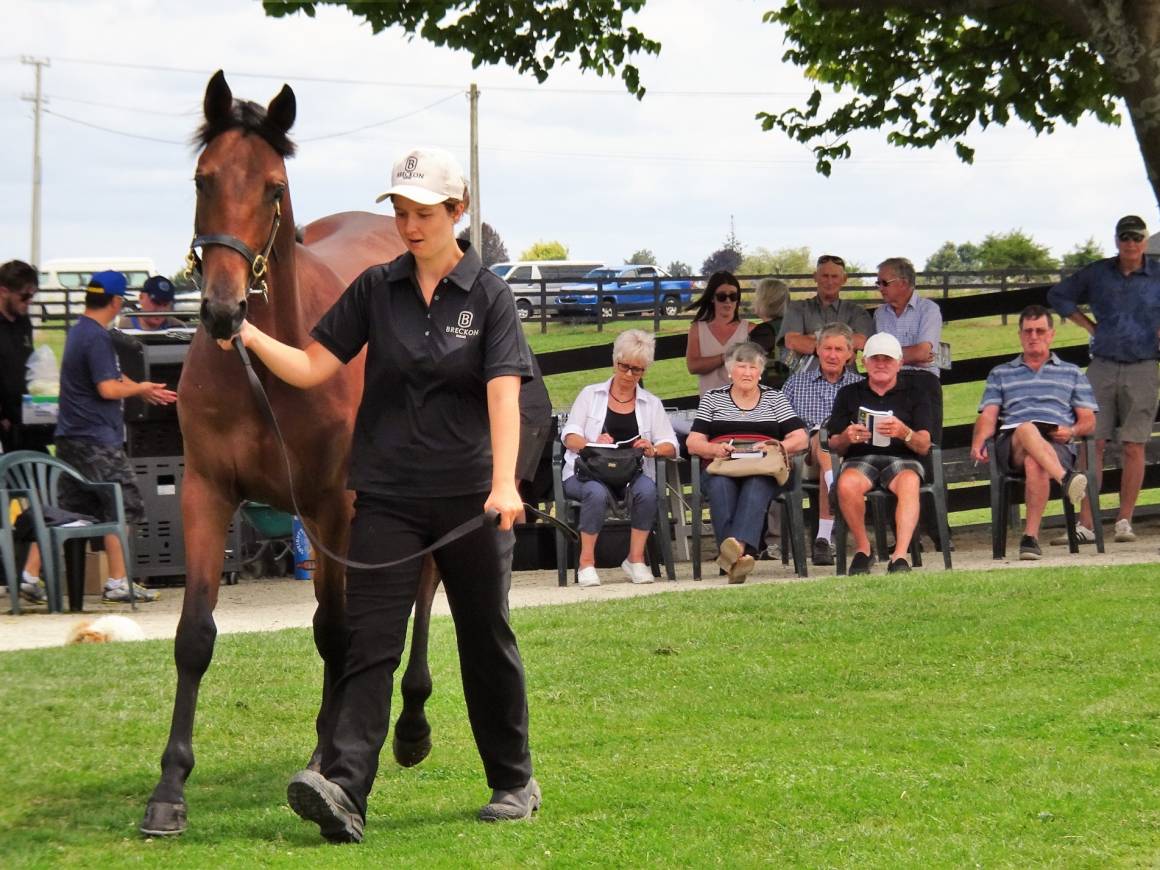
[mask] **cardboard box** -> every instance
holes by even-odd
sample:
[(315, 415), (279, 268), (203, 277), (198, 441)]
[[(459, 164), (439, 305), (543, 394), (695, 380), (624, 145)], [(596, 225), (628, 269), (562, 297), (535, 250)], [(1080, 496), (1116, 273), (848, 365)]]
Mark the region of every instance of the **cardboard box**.
[(27, 425), (35, 425), (56, 424), (58, 419), (59, 398), (55, 396), (38, 396), (24, 395), (22, 403), (22, 424)]
[[(89, 596), (100, 596), (103, 591), (105, 582), (108, 577), (108, 560), (105, 552), (91, 552), (86, 549), (85, 558), (85, 574), (84, 595)], [(67, 596), (67, 590), (62, 590), (62, 595)]]

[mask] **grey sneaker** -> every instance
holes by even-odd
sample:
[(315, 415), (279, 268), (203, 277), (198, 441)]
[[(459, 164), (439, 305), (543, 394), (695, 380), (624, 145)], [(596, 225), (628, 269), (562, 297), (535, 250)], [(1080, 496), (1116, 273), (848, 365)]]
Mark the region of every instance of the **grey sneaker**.
[[(1086, 527), (1082, 523), (1076, 522), (1076, 536), (1079, 544), (1090, 544), (1095, 543), (1095, 536), (1094, 531)], [(1051, 539), (1050, 544), (1053, 546), (1063, 546), (1068, 545), (1068, 536), (1066, 530), (1062, 534)]]
[(1042, 551), (1036, 538), (1029, 535), (1023, 535), (1020, 543), (1019, 552), (1019, 560), (1038, 560), (1042, 558)]
[(482, 821), (507, 821), (528, 819), (541, 807), (542, 793), (537, 781), (533, 776), (524, 787), (502, 790), (494, 790), (490, 802), (479, 811), (478, 818)]
[(22, 579), (20, 585), (20, 595), (25, 600), (35, 604), (42, 604), (47, 602), (47, 596), (44, 582), (38, 578), (37, 580), (33, 581)]
[(363, 840), (364, 819), (343, 789), (317, 772), (309, 769), (301, 771), (293, 776), (287, 787), (287, 800), (292, 810), (303, 819), (318, 824), (323, 838), (332, 843), (359, 843)]
[[(127, 580), (106, 581), (102, 597), (102, 601), (118, 603), (127, 603), (131, 600)], [(139, 584), (133, 583), (133, 592), (136, 600), (142, 602), (151, 602), (156, 600), (159, 596), (158, 592), (147, 588)]]
[(1126, 519), (1120, 519), (1116, 521), (1114, 529), (1114, 541), (1120, 543), (1133, 542), (1138, 539), (1132, 528), (1130, 521)]

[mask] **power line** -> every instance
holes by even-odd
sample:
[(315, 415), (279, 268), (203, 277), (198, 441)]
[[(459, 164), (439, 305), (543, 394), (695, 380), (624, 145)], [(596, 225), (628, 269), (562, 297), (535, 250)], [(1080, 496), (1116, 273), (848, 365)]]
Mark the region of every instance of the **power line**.
[(198, 114), (199, 109), (191, 109), (179, 112), (154, 109), (138, 106), (131, 106), (88, 100), (72, 97), (62, 96), (55, 94), (48, 94), (45, 98), (58, 101), (74, 103), (137, 113), (171, 117), (190, 117)]
[(44, 113), (76, 124), (112, 134), (135, 139), (175, 145), (187, 145), (187, 142), (166, 139), (128, 132), (96, 124), (66, 115), (51, 109), (45, 108)]
[(462, 95), (463, 91), (460, 89), (429, 104), (414, 110), (385, 120), (372, 123), (344, 131), (299, 139), (298, 142), (313, 142), (350, 135), (369, 129), (387, 125), (423, 112)]

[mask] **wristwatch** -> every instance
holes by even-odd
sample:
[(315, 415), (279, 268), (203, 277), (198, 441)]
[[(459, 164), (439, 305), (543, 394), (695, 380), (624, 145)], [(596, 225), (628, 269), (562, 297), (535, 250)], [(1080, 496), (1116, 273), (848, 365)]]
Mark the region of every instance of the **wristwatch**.
[(903, 438), (904, 443), (909, 443), (914, 435), (914, 430), (908, 427), (908, 432), (904, 439)]

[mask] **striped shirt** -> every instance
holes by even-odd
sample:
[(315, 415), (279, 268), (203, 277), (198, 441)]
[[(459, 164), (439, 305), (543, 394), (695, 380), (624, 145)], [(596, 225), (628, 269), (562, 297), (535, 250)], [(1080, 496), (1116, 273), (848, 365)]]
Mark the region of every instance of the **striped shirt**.
[(999, 425), (1005, 427), (1031, 422), (1040, 422), (1071, 427), (1076, 421), (1075, 409), (1082, 408), (1099, 411), (1091, 385), (1079, 367), (1060, 360), (1053, 352), (1037, 373), (1027, 366), (1021, 355), (1008, 362), (995, 367), (988, 375), (979, 408), (980, 413), (986, 406), (999, 406)]
[(903, 364), (903, 369), (927, 371), (939, 378), (940, 371), (937, 362), (937, 357), (941, 338), (942, 316), (938, 304), (914, 291), (899, 316), (889, 304), (884, 303), (875, 310), (874, 320), (877, 331), (894, 335), (904, 349), (924, 342), (930, 343), (936, 359), (928, 364)]
[(781, 391), (761, 385), (759, 399), (752, 410), (743, 410), (736, 405), (731, 394), (731, 385), (708, 390), (702, 397), (691, 430), (705, 435), (710, 439), (736, 433), (753, 433), (780, 440), (793, 431), (805, 428), (805, 424), (797, 414), (786, 397)]
[(830, 416), (837, 392), (843, 387), (861, 380), (863, 376), (845, 369), (837, 382), (831, 383), (820, 370), (809, 370), (793, 375), (788, 379), (783, 388), (785, 394), (795, 411), (805, 422), (811, 431), (824, 425)]

